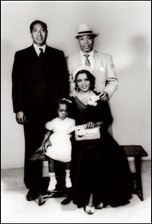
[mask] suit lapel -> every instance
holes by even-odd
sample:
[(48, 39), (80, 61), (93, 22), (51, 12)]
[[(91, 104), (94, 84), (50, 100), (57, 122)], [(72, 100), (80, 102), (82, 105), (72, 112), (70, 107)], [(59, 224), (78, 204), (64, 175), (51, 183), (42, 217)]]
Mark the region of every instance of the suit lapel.
[(75, 57), (74, 61), (76, 61), (76, 64), (81, 64), (80, 55), (80, 53), (79, 53), (75, 55)]
[(101, 65), (101, 60), (102, 60), (100, 55), (95, 51), (94, 52), (94, 69), (99, 69), (100, 71)]
[(38, 58), (38, 56), (35, 50), (33, 44), (30, 48), (29, 46), (29, 54), (28, 52), (29, 57), (34, 59), (37, 60)]

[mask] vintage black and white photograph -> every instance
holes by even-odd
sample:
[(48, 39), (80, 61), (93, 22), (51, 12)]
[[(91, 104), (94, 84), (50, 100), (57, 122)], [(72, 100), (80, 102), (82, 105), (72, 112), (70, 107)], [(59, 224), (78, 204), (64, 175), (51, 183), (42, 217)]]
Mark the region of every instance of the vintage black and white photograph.
[(1, 223), (151, 223), (151, 1), (2, 1), (1, 10), (1, 141)]

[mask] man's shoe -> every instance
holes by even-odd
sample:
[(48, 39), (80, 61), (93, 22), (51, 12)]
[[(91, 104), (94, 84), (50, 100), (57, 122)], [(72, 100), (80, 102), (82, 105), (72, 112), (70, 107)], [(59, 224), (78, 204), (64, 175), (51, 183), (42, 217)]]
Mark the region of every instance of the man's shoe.
[(70, 197), (68, 197), (64, 199), (61, 203), (63, 205), (65, 205), (69, 204), (72, 200), (72, 198)]
[(31, 201), (37, 199), (38, 197), (38, 193), (37, 193), (33, 191), (29, 190), (26, 196), (27, 201)]

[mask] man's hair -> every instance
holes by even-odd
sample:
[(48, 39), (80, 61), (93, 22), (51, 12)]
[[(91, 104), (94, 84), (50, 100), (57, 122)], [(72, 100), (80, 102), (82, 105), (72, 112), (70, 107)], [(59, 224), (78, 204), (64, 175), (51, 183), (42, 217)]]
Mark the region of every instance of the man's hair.
[(36, 20), (32, 22), (30, 26), (30, 32), (32, 32), (34, 25), (39, 24), (41, 24), (46, 31), (47, 29), (47, 24), (39, 20)]

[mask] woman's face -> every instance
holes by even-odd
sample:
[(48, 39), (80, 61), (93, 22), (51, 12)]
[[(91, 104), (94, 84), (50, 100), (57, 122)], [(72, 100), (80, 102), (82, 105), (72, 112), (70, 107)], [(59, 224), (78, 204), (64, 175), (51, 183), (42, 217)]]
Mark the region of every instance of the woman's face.
[(64, 120), (67, 116), (68, 112), (67, 111), (67, 105), (65, 104), (60, 104), (58, 110), (57, 109), (58, 115), (58, 117), (62, 120)]
[(81, 73), (83, 74), (79, 74), (77, 77), (76, 82), (78, 88), (80, 92), (88, 92), (86, 91), (90, 90), (90, 80), (88, 78), (86, 73)]

